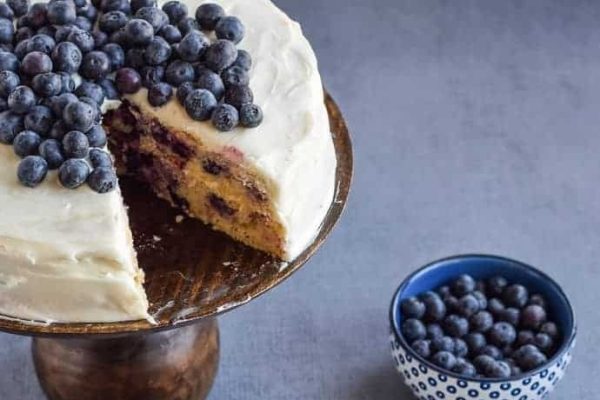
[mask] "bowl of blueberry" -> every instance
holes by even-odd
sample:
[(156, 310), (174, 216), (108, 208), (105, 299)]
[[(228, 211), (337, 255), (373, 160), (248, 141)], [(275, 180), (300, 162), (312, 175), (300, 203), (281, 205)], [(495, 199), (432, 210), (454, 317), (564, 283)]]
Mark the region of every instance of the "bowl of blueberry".
[(390, 312), (392, 355), (397, 369), (416, 397), (423, 400), (444, 399), (449, 400), (496, 399), (536, 400), (546, 398), (563, 376), (570, 361), (576, 337), (576, 324), (573, 310), (566, 295), (557, 283), (544, 273), (526, 264), (502, 257), (486, 255), (464, 255), (444, 259), (429, 264), (410, 275), (400, 286), (393, 297)]

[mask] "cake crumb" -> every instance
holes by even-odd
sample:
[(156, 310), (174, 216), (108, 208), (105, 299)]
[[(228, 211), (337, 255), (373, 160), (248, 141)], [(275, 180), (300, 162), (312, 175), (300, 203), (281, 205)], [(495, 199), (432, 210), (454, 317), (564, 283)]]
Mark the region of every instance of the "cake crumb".
[(177, 215), (175, 218), (175, 222), (179, 224), (180, 223), (184, 220), (184, 216), (182, 215)]

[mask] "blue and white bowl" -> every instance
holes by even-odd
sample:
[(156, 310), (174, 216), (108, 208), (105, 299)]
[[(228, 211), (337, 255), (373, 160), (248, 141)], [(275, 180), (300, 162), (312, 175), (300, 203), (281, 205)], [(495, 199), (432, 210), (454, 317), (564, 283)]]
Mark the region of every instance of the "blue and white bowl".
[[(390, 312), (392, 355), (397, 369), (407, 385), (418, 399), (425, 400), (443, 399), (448, 400), (486, 400), (490, 399), (507, 400), (536, 400), (546, 398), (563, 376), (571, 360), (571, 355), (576, 339), (576, 323), (572, 308), (566, 296), (558, 284), (545, 274), (529, 265), (502, 257), (485, 255), (464, 255), (444, 259), (427, 265), (409, 276), (400, 286), (393, 297)], [(467, 273), (477, 279), (501, 275), (512, 281), (523, 284), (532, 291), (544, 295), (548, 303), (550, 314), (561, 330), (563, 340), (556, 354), (542, 367), (508, 379), (485, 379), (465, 378), (440, 368), (416, 354), (402, 337), (400, 329), (403, 319), (400, 309), (401, 300), (439, 287), (446, 284), (458, 275)]]

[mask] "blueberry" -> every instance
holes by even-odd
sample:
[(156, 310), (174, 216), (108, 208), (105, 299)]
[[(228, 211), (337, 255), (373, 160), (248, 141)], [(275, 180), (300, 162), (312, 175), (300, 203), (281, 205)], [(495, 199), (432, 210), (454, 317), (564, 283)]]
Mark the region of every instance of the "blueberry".
[(50, 106), (54, 114), (58, 116), (62, 116), (62, 113), (64, 109), (69, 103), (78, 101), (78, 97), (71, 93), (64, 93), (57, 96), (51, 98)]
[(66, 93), (72, 93), (75, 89), (75, 83), (70, 74), (65, 72), (60, 72), (58, 73), (61, 79), (61, 94)]
[(518, 332), (516, 342), (515, 341), (516, 346), (520, 347), (529, 344), (534, 344), (535, 342), (535, 335), (532, 331), (528, 330), (522, 330)]
[[(28, 27), (24, 27), (20, 28), (15, 32), (14, 41), (19, 44), (24, 41), (33, 37), (34, 33), (32, 29)], [(27, 43), (25, 43), (25, 50), (27, 46)]]
[(18, 132), (22, 131), (24, 127), (23, 121), (23, 117), (10, 111), (4, 111), (0, 113), (0, 143), (9, 144), (13, 142), (14, 138)]
[(36, 3), (32, 5), (27, 14), (29, 18), (30, 27), (38, 29), (48, 25), (47, 12), (47, 4), (43, 3)]
[(158, 6), (156, 0), (131, 0), (131, 9), (133, 13), (137, 12), (140, 9), (144, 7), (154, 7)]
[(166, 83), (161, 82), (152, 85), (148, 91), (148, 101), (151, 105), (155, 107), (159, 107), (165, 104), (172, 98), (173, 94), (173, 90), (172, 86)]
[(92, 80), (97, 80), (105, 78), (111, 70), (111, 63), (106, 53), (99, 51), (91, 51), (84, 55), (80, 69), (80, 74), (85, 78)]
[(115, 71), (124, 66), (125, 62), (125, 53), (122, 47), (115, 43), (108, 43), (102, 47), (102, 51), (106, 53), (111, 63), (111, 70)]
[(478, 354), (481, 355), (486, 355), (493, 358), (494, 359), (500, 359), (504, 356), (503, 355), (502, 351), (497, 347), (493, 345), (488, 344), (481, 348)]
[(484, 293), (484, 292), (479, 290), (475, 290), (472, 294), (477, 300), (479, 303), (479, 308), (480, 310), (484, 310), (487, 308), (488, 302), (487, 298)]
[(101, 148), (107, 145), (107, 136), (105, 131), (101, 124), (94, 124), (92, 128), (85, 133), (90, 147), (97, 147)]
[(147, 64), (152, 66), (156, 66), (164, 63), (168, 61), (171, 56), (171, 47), (167, 41), (163, 38), (159, 36), (155, 36), (151, 41), (145, 49), (144, 58)]
[(534, 294), (530, 296), (528, 304), (531, 305), (535, 305), (539, 306), (545, 310), (546, 308), (547, 310), (547, 305), (546, 301), (542, 295), (538, 294)]
[(70, 42), (62, 42), (55, 47), (52, 53), (52, 60), (55, 66), (56, 70), (69, 73), (73, 73), (77, 72), (81, 64), (83, 56), (79, 48), (74, 44)]
[(58, 176), (59, 176), (59, 180), (64, 187), (70, 189), (74, 189), (85, 183), (90, 172), (90, 169), (87, 163), (82, 159), (68, 159), (60, 166)]
[(119, 94), (114, 82), (112, 80), (108, 79), (103, 79), (105, 80), (98, 81), (98, 84), (102, 89), (104, 93), (106, 99), (111, 100), (116, 100), (119, 98)]
[(98, 27), (103, 31), (107, 33), (112, 33), (118, 30), (126, 25), (129, 19), (127, 15), (121, 11), (111, 11), (104, 14), (99, 18), (98, 23)]
[(161, 28), (161, 30), (157, 34), (164, 38), (167, 42), (171, 44), (180, 42), (182, 38), (181, 32), (180, 32), (178, 28), (172, 25), (166, 25)]
[(195, 16), (201, 28), (206, 31), (211, 31), (215, 29), (217, 25), (221, 18), (225, 17), (225, 12), (222, 7), (216, 4), (210, 3), (199, 5), (199, 7), (196, 10)]
[[(13, 71), (18, 71), (19, 65), (19, 60), (22, 60), (27, 54), (27, 44), (29, 39), (25, 39), (18, 43), (15, 47), (13, 52), (14, 54), (13, 61), (16, 57), (16, 64), (13, 65), (15, 69), (8, 68)], [(6, 66), (6, 62), (0, 59), (0, 65)], [(8, 52), (3, 51), (0, 55), (5, 54), (12, 54)]]
[(502, 361), (496, 361), (492, 364), (490, 364), (489, 368), (485, 370), (485, 375), (490, 378), (509, 378), (511, 375), (511, 368), (506, 362)]
[(476, 284), (474, 279), (470, 275), (464, 274), (459, 276), (456, 280), (451, 283), (451, 289), (453, 294), (459, 298), (468, 294), (469, 294), (475, 290), (475, 286)]
[(195, 89), (195, 85), (191, 82), (184, 82), (184, 83), (180, 85), (177, 89), (176, 94), (176, 96), (179, 102), (183, 105), (187, 96), (191, 91)]
[(215, 32), (218, 39), (227, 40), (237, 44), (244, 38), (245, 30), (244, 26), (238, 18), (234, 16), (227, 16), (220, 19), (215, 28)]
[(62, 149), (60, 144), (57, 140), (53, 139), (47, 139), (40, 144), (38, 150), (41, 157), (47, 162), (48, 168), (49, 170), (57, 169), (64, 162), (64, 158), (62, 153)]
[(102, 0), (100, 6), (101, 11), (105, 12), (114, 11), (121, 11), (128, 15), (131, 13), (131, 6), (129, 0)]
[(97, 148), (91, 148), (89, 154), (90, 162), (94, 168), (105, 167), (112, 167), (113, 163), (111, 156), (107, 152)]
[(492, 326), (494, 322), (493, 316), (487, 311), (479, 311), (470, 318), (470, 325), (472, 330), (476, 332), (484, 333), (488, 331)]
[(536, 368), (541, 366), (547, 362), (547, 358), (536, 346), (532, 345), (526, 345), (519, 348), (514, 354), (514, 358), (520, 368), (524, 371), (529, 371)]
[(225, 85), (228, 86), (245, 86), (249, 84), (250, 78), (248, 72), (239, 66), (233, 65), (222, 72), (221, 76)]
[(221, 99), (223, 96), (225, 91), (225, 87), (222, 80), (220, 76), (214, 72), (206, 68), (197, 68), (197, 74), (196, 87), (205, 89), (210, 91), (217, 99)]
[(25, 116), (24, 121), (24, 125), (25, 129), (29, 130), (34, 131), (41, 135), (46, 135), (52, 127), (54, 120), (51, 109), (42, 105), (38, 105), (33, 107), (31, 111)]
[(426, 359), (428, 359), (431, 355), (431, 350), (430, 341), (421, 339), (414, 341), (411, 345), (412, 349), (420, 356)]
[(205, 63), (207, 67), (216, 72), (220, 72), (233, 64), (237, 58), (237, 50), (235, 46), (232, 42), (224, 40), (217, 40), (206, 49), (205, 56)]
[(468, 318), (479, 311), (479, 301), (471, 294), (467, 294), (460, 298), (458, 305), (458, 310), (460, 314)]
[(131, 43), (130, 43), (126, 32), (125, 27), (122, 28), (110, 34), (108, 40), (109, 43), (114, 43), (120, 45), (124, 50), (130, 47), (131, 47)]
[(243, 104), (240, 109), (240, 121), (242, 126), (249, 128), (253, 128), (258, 127), (262, 123), (263, 119), (263, 114), (262, 110), (258, 105), (254, 104)]
[(521, 324), (524, 328), (537, 329), (545, 322), (547, 317), (544, 309), (538, 305), (529, 305), (523, 309), (520, 320)]
[(177, 27), (183, 36), (195, 30), (199, 30), (199, 26), (196, 20), (190, 17), (187, 17), (182, 19), (177, 23)]
[(410, 318), (405, 320), (402, 324), (402, 333), (406, 341), (410, 343), (416, 340), (425, 339), (426, 335), (426, 329), (424, 325), (420, 320), (414, 318)]
[(92, 29), (93, 25), (91, 21), (86, 18), (79, 16), (75, 19), (74, 25), (76, 26), (80, 29), (87, 31), (92, 31)]
[(108, 36), (107, 34), (103, 32), (98, 30), (93, 30), (92, 35), (94, 39), (94, 48), (97, 49), (101, 49), (108, 41)]
[(448, 312), (457, 313), (459, 312), (459, 300), (454, 296), (450, 294), (447, 294), (442, 298), (445, 304), (448, 311)]
[(5, 18), (11, 20), (14, 18), (14, 13), (12, 9), (5, 3), (4, 2), (0, 2), (0, 18)]
[(230, 105), (226, 104), (219, 104), (214, 110), (211, 117), (212, 122), (216, 129), (223, 132), (230, 131), (238, 125), (239, 121), (239, 114), (236, 108)]
[(109, 167), (100, 167), (94, 169), (89, 175), (87, 179), (87, 183), (91, 189), (98, 193), (107, 193), (114, 190), (117, 185), (117, 178), (113, 168)]
[(552, 338), (548, 335), (544, 333), (538, 333), (537, 335), (536, 333), (534, 340), (534, 344), (543, 352), (547, 354), (549, 354), (553, 348), (554, 346), (554, 342)]
[[(250, 88), (246, 86), (231, 86), (226, 90), (224, 100), (228, 104), (232, 105), (241, 111), (241, 106), (251, 104), (253, 101), (253, 94)], [(244, 122), (245, 126), (252, 126), (262, 119), (254, 120), (252, 118), (262, 116), (262, 111), (259, 115), (257, 112), (258, 108), (244, 110)]]
[(544, 333), (548, 335), (553, 339), (557, 339), (559, 336), (559, 332), (558, 328), (556, 324), (552, 322), (547, 322), (543, 324), (542, 324), (540, 328), (540, 333)]
[(63, 138), (62, 143), (65, 155), (68, 158), (84, 158), (87, 156), (89, 148), (89, 143), (88, 139), (86, 135), (79, 131), (69, 131)]
[(165, 74), (165, 68), (161, 66), (156, 66), (154, 67), (148, 66), (141, 68), (140, 74), (142, 79), (142, 85), (147, 88), (149, 88), (154, 84), (162, 82)]
[(478, 355), (480, 356), (475, 357), (473, 361), (473, 363), (478, 372), (483, 375), (487, 375), (486, 372), (487, 371), (493, 368), (496, 362), (497, 361), (493, 358), (487, 355)]
[(528, 293), (527, 289), (523, 286), (518, 284), (513, 284), (505, 289), (503, 293), (503, 300), (506, 305), (511, 307), (520, 308), (524, 307), (528, 301)]
[(177, 48), (177, 53), (182, 60), (190, 62), (198, 61), (205, 53), (210, 46), (210, 42), (205, 35), (198, 31), (191, 31), (185, 35), (178, 45)]
[(432, 351), (437, 352), (442, 351), (446, 351), (451, 353), (455, 352), (454, 351), (455, 342), (453, 338), (446, 336), (442, 336), (444, 337), (437, 338), (432, 340)]
[(145, 46), (149, 44), (153, 37), (154, 31), (152, 25), (147, 21), (143, 19), (136, 18), (131, 20), (126, 24), (125, 29), (128, 39), (133, 45), (140, 46)]
[(463, 358), (457, 358), (456, 364), (455, 365), (452, 369), (452, 371), (462, 376), (467, 378), (475, 376), (477, 372), (473, 364), (472, 364)]
[(237, 57), (233, 65), (242, 68), (247, 71), (251, 70), (252, 64), (252, 59), (250, 54), (246, 51), (242, 49), (240, 49), (239, 48)]
[(20, 84), (20, 78), (15, 72), (11, 71), (0, 71), (0, 97), (7, 98), (10, 93)]
[(6, 99), (0, 97), (0, 112), (2, 112), (8, 110), (8, 104)]
[(31, 27), (30, 24), (30, 20), (28, 15), (21, 15), (23, 16), (19, 16), (16, 21), (16, 28), (18, 29), (22, 27)]
[(447, 316), (444, 320), (443, 327), (445, 332), (450, 336), (458, 338), (462, 337), (468, 333), (469, 329), (469, 324), (467, 319), (459, 316), (455, 314), (452, 314)]
[(48, 166), (46, 161), (41, 156), (31, 155), (24, 158), (19, 164), (17, 174), (19, 180), (24, 186), (33, 188), (39, 185), (46, 177), (48, 170)]
[(475, 291), (477, 291), (483, 294), (487, 293), (486, 292), (486, 284), (484, 280), (477, 280), (476, 283), (475, 287)]
[(497, 316), (501, 314), (505, 309), (504, 305), (500, 300), (496, 298), (493, 298), (488, 301), (488, 305), (487, 309), (493, 314), (491, 315)]
[(405, 299), (401, 303), (401, 310), (403, 317), (408, 318), (415, 318), (419, 319), (423, 317), (425, 313), (425, 305), (418, 298), (413, 296)]
[(33, 78), (32, 83), (32, 87), (36, 94), (42, 97), (51, 97), (59, 94), (61, 90), (62, 81), (59, 75), (55, 73), (50, 72), (37, 75)]
[(486, 337), (481, 333), (473, 332), (468, 334), (464, 338), (465, 343), (466, 343), (470, 353), (472, 355), (480, 354), (481, 350), (487, 345)]
[(64, 109), (62, 114), (64, 122), (72, 129), (83, 132), (88, 131), (94, 123), (95, 115), (95, 111), (93, 107), (86, 103), (81, 101), (77, 101), (68, 104)]
[(135, 18), (146, 20), (152, 27), (154, 33), (157, 33), (161, 28), (169, 23), (169, 19), (166, 13), (160, 9), (155, 7), (141, 7), (135, 14)]
[(95, 41), (93, 36), (90, 31), (86, 31), (76, 28), (71, 31), (67, 37), (67, 41), (74, 43), (78, 47), (82, 53), (86, 53), (94, 49), (95, 45)]
[(117, 71), (116, 76), (115, 82), (118, 89), (121, 93), (125, 94), (129, 94), (136, 93), (141, 87), (141, 77), (139, 73), (135, 70), (131, 68), (122, 68)]
[(188, 10), (187, 6), (183, 3), (179, 1), (169, 1), (162, 5), (162, 9), (168, 17), (171, 24), (175, 24), (188, 15)]
[(4, 70), (16, 72), (19, 70), (19, 61), (16, 55), (12, 53), (4, 51), (0, 51), (0, 71), (6, 71)]
[(80, 16), (88, 19), (89, 21), (94, 22), (97, 20), (98, 15), (98, 11), (96, 7), (94, 5), (90, 4), (84, 4), (86, 5), (80, 7), (76, 7), (76, 12), (77, 16)]
[(13, 53), (14, 51), (14, 46), (11, 44), (4, 44), (0, 43), (0, 51), (8, 52), (9, 53)]
[(167, 66), (165, 73), (165, 78), (167, 82), (174, 86), (180, 86), (183, 82), (193, 81), (195, 77), (194, 68), (190, 63), (180, 60), (175, 60)]
[(84, 96), (79, 98), (80, 102), (86, 103), (87, 104), (91, 106), (93, 110), (92, 114), (94, 123), (95, 122), (100, 122), (102, 118), (102, 112), (100, 106), (94, 99), (87, 97)]
[(507, 322), (514, 326), (518, 326), (520, 318), (520, 311), (517, 309), (513, 307), (509, 307), (499, 313), (495, 318), (499, 321)]
[(15, 30), (12, 21), (9, 20), (4, 18), (0, 18), (0, 43), (8, 44), (12, 43)]
[(442, 368), (447, 370), (451, 370), (456, 364), (456, 357), (452, 353), (445, 351), (440, 351), (433, 355), (431, 361), (436, 365)]
[(28, 130), (24, 130), (17, 134), (13, 142), (13, 149), (16, 155), (22, 158), (31, 155), (35, 155), (41, 142), (41, 137), (35, 132)]
[(427, 337), (427, 339), (433, 340), (436, 339), (441, 338), (444, 336), (444, 332), (441, 326), (437, 323), (430, 323), (426, 325)]
[(13, 12), (16, 17), (20, 17), (26, 14), (29, 8), (29, 4), (30, 4), (29, 0), (7, 0), (6, 2)]
[(441, 321), (445, 317), (446, 313), (446, 307), (440, 296), (433, 292), (426, 292), (420, 296), (421, 299), (425, 305), (426, 309), (424, 319), (430, 322), (434, 322)]
[(486, 286), (487, 292), (488, 297), (497, 297), (501, 296), (504, 290), (508, 285), (507, 281), (504, 277), (496, 276), (488, 279)]
[(500, 347), (502, 347), (514, 343), (517, 335), (514, 326), (509, 323), (505, 322), (496, 322), (488, 332), (488, 337), (491, 343)]
[(11, 111), (16, 114), (25, 114), (31, 110), (36, 103), (36, 98), (33, 92), (29, 87), (25, 86), (19, 86), (8, 96), (8, 105)]
[(451, 295), (450, 287), (446, 285), (443, 285), (436, 290), (436, 294), (437, 292), (439, 296), (443, 298), (449, 295)]
[(55, 122), (54, 123), (48, 134), (48, 137), (53, 138), (51, 139), (62, 140), (64, 136), (69, 130), (69, 129), (63, 120), (59, 120)]
[(74, 25), (66, 25), (62, 26), (58, 26), (55, 33), (54, 38), (57, 43), (59, 42), (63, 42), (67, 40), (69, 34), (73, 31), (79, 29)]
[(145, 52), (143, 48), (134, 48), (127, 50), (125, 58), (125, 65), (132, 68), (138, 70), (145, 66), (144, 54)]
[(75, 22), (76, 16), (76, 11), (75, 7), (73, 3), (69, 1), (63, 1), (59, 0), (48, 3), (47, 10), (47, 18), (50, 23), (54, 25), (64, 25), (71, 24)]
[(99, 105), (103, 103), (105, 97), (103, 89), (97, 84), (87, 81), (83, 81), (79, 87), (75, 91), (75, 95), (79, 97), (88, 97), (93, 99)]
[(458, 357), (466, 357), (468, 353), (468, 347), (466, 343), (463, 339), (458, 338), (454, 338), (454, 354)]

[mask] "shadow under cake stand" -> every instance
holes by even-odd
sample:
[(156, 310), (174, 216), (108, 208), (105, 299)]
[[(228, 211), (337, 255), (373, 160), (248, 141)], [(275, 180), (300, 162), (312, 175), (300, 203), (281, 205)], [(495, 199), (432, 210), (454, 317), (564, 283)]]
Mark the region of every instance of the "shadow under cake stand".
[(337, 159), (336, 188), (334, 199), (316, 238), (302, 254), (290, 263), (284, 263), (234, 241), (192, 218), (177, 222), (179, 212), (154, 196), (144, 186), (125, 178), (121, 182), (125, 202), (129, 205), (130, 221), (140, 265), (146, 273), (145, 287), (151, 304), (150, 312), (156, 319), (156, 326), (144, 321), (114, 323), (70, 324), (34, 324), (0, 317), (0, 330), (16, 334), (34, 336), (32, 351), (37, 374), (45, 394), (52, 400), (201, 400), (208, 395), (217, 372), (219, 360), (219, 334), (216, 316), (246, 303), (282, 282), (307, 262), (324, 241), (339, 218), (347, 200), (351, 182), (353, 165), (351, 140), (344, 120), (334, 100), (326, 93), (325, 102), (329, 115)]

